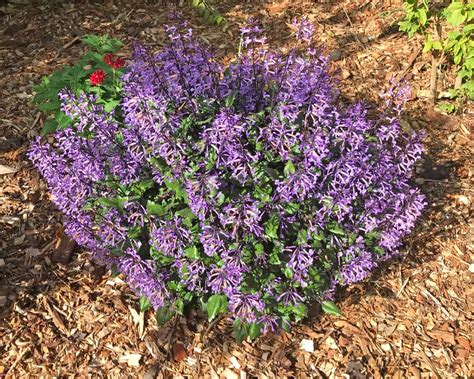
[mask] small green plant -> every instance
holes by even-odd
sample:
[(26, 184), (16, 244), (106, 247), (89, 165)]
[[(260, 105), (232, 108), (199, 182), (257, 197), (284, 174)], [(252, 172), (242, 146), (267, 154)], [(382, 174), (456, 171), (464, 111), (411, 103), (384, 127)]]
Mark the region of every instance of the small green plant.
[(417, 0), (404, 0), (403, 7), (406, 15), (404, 20), (399, 22), (399, 27), (401, 31), (406, 31), (410, 39), (415, 33), (422, 32), (425, 30), (428, 24), (428, 20), (431, 16), (428, 0), (424, 0), (420, 2)]
[(33, 99), (33, 103), (45, 114), (46, 118), (41, 131), (41, 135), (53, 132), (59, 128), (65, 128), (73, 122), (61, 109), (61, 103), (58, 93), (66, 88), (79, 96), (81, 93), (90, 94), (95, 94), (99, 103), (103, 104), (106, 111), (110, 111), (117, 106), (119, 101), (120, 83), (118, 79), (123, 70), (124, 61), (112, 55), (123, 45), (120, 41), (106, 36), (86, 35), (81, 41), (91, 48), (78, 62), (71, 66), (64, 65), (60, 70), (54, 72), (49, 76), (43, 78), (41, 83), (34, 88), (36, 94)]
[(196, 9), (201, 17), (208, 23), (212, 25), (222, 26), (222, 28), (225, 32), (229, 26), (227, 19), (222, 16), (216, 9), (204, 0), (192, 0), (191, 6)]
[(450, 102), (441, 102), (438, 107), (441, 112), (446, 113), (452, 113), (456, 111), (457, 105), (454, 104)]
[[(405, 31), (410, 38), (416, 33), (423, 33), (425, 37), (424, 52), (431, 52), (436, 55), (440, 55), (439, 63), (446, 54), (451, 57), (454, 64), (458, 67), (457, 74), (460, 85), (450, 91), (453, 99), (458, 99), (457, 104), (443, 105), (443, 111), (452, 112), (466, 99), (474, 99), (474, 25), (474, 2), (452, 1), (447, 7), (431, 6), (429, 0), (404, 0), (404, 7), (406, 18), (399, 23), (400, 30)], [(449, 30), (443, 38), (441, 26), (441, 21), (445, 21)]]

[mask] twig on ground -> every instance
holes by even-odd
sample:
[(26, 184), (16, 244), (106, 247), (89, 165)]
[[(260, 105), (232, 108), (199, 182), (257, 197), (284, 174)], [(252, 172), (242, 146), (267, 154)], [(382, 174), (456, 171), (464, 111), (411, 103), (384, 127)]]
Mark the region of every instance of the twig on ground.
[(438, 62), (434, 55), (432, 55), (432, 65), (431, 69), (430, 86), (430, 97), (432, 102), (436, 104), (437, 96), (437, 78)]
[(79, 36), (76, 36), (70, 41), (64, 45), (59, 49), (55, 55), (54, 59), (57, 59), (63, 51), (67, 49), (73, 45), (75, 43), (81, 40), (81, 36), (77, 35)]
[(19, 217), (11, 216), (3, 216), (1, 217), (0, 218), (0, 223), (8, 224), (12, 225), (20, 221), (20, 219)]
[(202, 343), (205, 344), (207, 336), (207, 335), (210, 331), (219, 321), (223, 319), (225, 315), (223, 314), (216, 318), (211, 322), (203, 333), (202, 332), (201, 339)]
[[(438, 67), (442, 64), (444, 57), (444, 50), (442, 50), (438, 60), (434, 51), (432, 51), (432, 65), (431, 69), (430, 88), (431, 101), (435, 104), (437, 99), (437, 85)], [(442, 43), (442, 30), (438, 15), (435, 18), (435, 26), (434, 26), (436, 34), (438, 38), (438, 42)]]
[(65, 50), (72, 46), (75, 43), (81, 39), (81, 37), (79, 36), (74, 37), (70, 42), (69, 42), (64, 45), (63, 45), (62, 49)]
[(408, 61), (408, 64), (402, 72), (397, 78), (394, 83), (394, 85), (396, 85), (402, 80), (413, 65), (423, 49), (423, 46), (421, 45), (413, 52)]
[(361, 327), (360, 328), (363, 332), (372, 346), (381, 354), (385, 354), (384, 353), (376, 342), (375, 343), (376, 339), (373, 335), (371, 335), (364, 324), (365, 323), (361, 323)]
[(30, 130), (33, 130), (36, 125), (38, 122), (40, 118), (41, 114), (41, 112), (37, 112), (34, 120), (30, 128)]
[(23, 359), (24, 355), (30, 351), (30, 347), (26, 347), (18, 356), (17, 358), (9, 368), (7, 372), (5, 374), (5, 378), (9, 372), (13, 372), (14, 369), (19, 362)]
[(403, 282), (399, 290), (396, 295), (396, 298), (399, 298), (407, 284), (410, 278), (410, 276), (408, 276)]
[(424, 296), (431, 299), (440, 309), (442, 312), (448, 319), (453, 320), (453, 319), (450, 314), (440, 301), (433, 295), (428, 291), (425, 289), (424, 289), (421, 291)]
[(422, 358), (430, 369), (436, 377), (436, 378), (441, 379), (441, 377), (436, 368), (430, 359), (422, 349), (420, 351)]
[(206, 355), (206, 360), (209, 365), (210, 368), (213, 375), (215, 375), (215, 377), (219, 377), (219, 375), (218, 375), (216, 370), (210, 359), (208, 355)]
[(168, 361), (172, 354), (172, 344), (173, 336), (174, 336), (178, 321), (179, 321), (179, 316), (175, 316), (175, 317), (173, 321), (173, 326), (171, 329), (168, 339), (167, 344), (167, 349), (166, 358)]

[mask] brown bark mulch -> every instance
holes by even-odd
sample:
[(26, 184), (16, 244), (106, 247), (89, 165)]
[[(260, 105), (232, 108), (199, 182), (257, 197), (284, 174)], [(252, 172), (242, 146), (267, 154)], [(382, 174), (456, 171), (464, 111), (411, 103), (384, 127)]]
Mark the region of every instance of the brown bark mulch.
[[(429, 55), (420, 53), (421, 39), (409, 40), (392, 25), (400, 16), (401, 2), (397, 0), (320, 2), (307, 0), (242, 2), (236, 1), (210, 2), (230, 21), (229, 31), (207, 24), (183, 1), (177, 2), (177, 7), (189, 19), (200, 39), (217, 49), (223, 58), (234, 53), (238, 42), (238, 28), (250, 14), (261, 18), (273, 46), (286, 46), (291, 18), (305, 16), (316, 23), (318, 39), (330, 54), (334, 71), (338, 76), (342, 96), (382, 104), (377, 94), (387, 87), (389, 78), (403, 76), (410, 84), (413, 95), (402, 118), (402, 124), (408, 131), (423, 129), (427, 132), (425, 158), (417, 169), (416, 181), (429, 198), (429, 208), (404, 247), (405, 255), (378, 270), (368, 282), (339, 291), (338, 302), (345, 316), (338, 318), (317, 313), (288, 333), (264, 336), (253, 343), (236, 344), (233, 340), (229, 323), (225, 318), (209, 328), (205, 319), (195, 312), (160, 327), (156, 325), (151, 312), (139, 313), (136, 299), (122, 281), (89, 261), (87, 252), (80, 251), (64, 234), (61, 227), (61, 216), (52, 204), (44, 183), (24, 155), (29, 141), (40, 130), (43, 119), (30, 103), (34, 85), (46, 74), (77, 59), (85, 49), (77, 37), (88, 33), (101, 34), (107, 33), (128, 43), (136, 37), (153, 47), (159, 47), (163, 40), (162, 23), (171, 22), (167, 13), (170, 5), (160, 1), (38, 1), (10, 0), (0, 5), (0, 377), (121, 377), (302, 378), (467, 378), (473, 375), (474, 358), (472, 353), (474, 248), (473, 239), (473, 107), (471, 103), (458, 117), (440, 114), (422, 95), (429, 89), (431, 62)], [(453, 72), (449, 68), (440, 73), (438, 87), (442, 90), (449, 87)]]

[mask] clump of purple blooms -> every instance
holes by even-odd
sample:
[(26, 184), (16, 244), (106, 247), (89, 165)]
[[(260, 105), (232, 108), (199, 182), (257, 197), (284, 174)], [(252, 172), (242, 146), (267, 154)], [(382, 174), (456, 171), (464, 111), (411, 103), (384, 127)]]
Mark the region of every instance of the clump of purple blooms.
[(422, 153), (421, 135), (404, 133), (397, 119), (407, 95), (402, 88), (387, 94), (387, 111), (375, 119), (368, 117), (368, 107), (360, 103), (347, 106), (340, 103), (328, 72), (328, 58), (312, 45), (312, 26), (304, 21), (298, 24), (294, 48), (287, 52), (269, 50), (258, 26), (252, 24), (242, 29), (241, 53), (225, 67), (195, 38), (185, 24), (166, 27), (170, 43), (160, 51), (152, 52), (137, 44), (123, 79), (122, 103), (115, 112), (106, 112), (93, 95), (75, 95), (66, 89), (60, 93), (63, 112), (74, 121), (73, 126), (54, 133), (54, 142), (35, 141), (28, 155), (48, 183), (56, 204), (64, 214), (66, 232), (82, 246), (92, 252), (96, 260), (123, 273), (131, 287), (158, 309), (163, 307), (180, 312), (181, 305), (200, 301), (204, 305), (211, 295), (225, 296), (230, 314), (242, 324), (253, 325), (260, 331), (274, 331), (304, 316), (307, 305), (329, 298), (338, 284), (346, 285), (363, 280), (382, 262), (396, 255), (404, 237), (411, 231), (425, 204), (424, 196), (409, 183), (414, 165)]

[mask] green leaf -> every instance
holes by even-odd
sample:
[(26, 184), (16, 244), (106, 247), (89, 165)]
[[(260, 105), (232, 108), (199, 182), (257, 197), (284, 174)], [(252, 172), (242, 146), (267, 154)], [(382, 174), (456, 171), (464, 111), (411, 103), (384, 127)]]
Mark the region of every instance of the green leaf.
[(120, 273), (119, 269), (118, 269), (117, 265), (113, 264), (111, 267), (111, 275), (113, 278), (117, 277)]
[(241, 319), (236, 319), (233, 324), (233, 335), (236, 340), (240, 345), (244, 339), (248, 336), (248, 329), (246, 325), (242, 323)]
[(473, 70), (474, 68), (474, 57), (466, 59), (464, 63), (464, 67), (468, 69), (469, 70)]
[(277, 239), (279, 238), (278, 233), (279, 224), (279, 220), (276, 215), (272, 215), (264, 224), (265, 236), (269, 239)]
[(192, 211), (189, 207), (186, 207), (174, 213), (177, 215), (181, 216), (183, 219), (192, 220), (196, 219), (197, 217)]
[(451, 25), (456, 26), (460, 25), (466, 20), (467, 16), (466, 12), (461, 9), (456, 9), (451, 12), (446, 14), (446, 19)]
[(111, 207), (116, 208), (122, 211), (124, 210), (124, 203), (130, 198), (126, 197), (120, 197), (110, 198), (102, 197), (97, 199), (98, 203), (107, 207)]
[(438, 50), (439, 51), (443, 49), (441, 41), (438, 40), (433, 42), (432, 47), (434, 50)]
[(181, 315), (183, 315), (184, 311), (184, 303), (182, 299), (177, 299), (175, 303), (176, 312)]
[(265, 253), (264, 245), (260, 243), (256, 243), (254, 244), (255, 252), (256, 256), (260, 256)]
[(194, 246), (187, 247), (184, 251), (185, 251), (185, 256), (193, 260), (195, 260), (199, 258), (200, 257), (199, 252), (196, 246), (192, 245)]
[(156, 312), (155, 317), (159, 326), (163, 325), (170, 320), (175, 316), (175, 311), (171, 309), (171, 308), (167, 306), (164, 306), (159, 308)]
[(343, 314), (333, 301), (324, 301), (322, 304), (322, 308), (325, 313), (333, 315), (341, 316)]
[(270, 202), (271, 200), (271, 195), (273, 191), (273, 190), (272, 186), (268, 183), (262, 183), (260, 184), (255, 186), (255, 191), (254, 193), (256, 198), (264, 202)]
[(58, 101), (52, 101), (50, 102), (46, 102), (39, 105), (38, 104), (38, 109), (45, 112), (51, 111), (55, 111), (60, 109), (60, 102)]
[(111, 198), (101, 197), (97, 199), (97, 201), (98, 203), (107, 207), (113, 207), (117, 208), (118, 207), (118, 203), (116, 198)]
[(165, 209), (162, 205), (156, 203), (148, 199), (146, 209), (147, 210), (147, 214), (151, 215), (162, 216), (166, 214), (166, 210)]
[(284, 209), (287, 214), (292, 215), (296, 213), (297, 213), (300, 208), (301, 207), (299, 203), (295, 203), (291, 202), (286, 204), (285, 203)]
[(454, 54), (453, 60), (455, 64), (459, 64), (461, 62), (462, 56), (462, 52), (457, 53), (459, 54)]
[(335, 222), (330, 222), (332, 223), (328, 223), (328, 231), (329, 231), (334, 234), (342, 236), (346, 235), (345, 234), (344, 230), (341, 226), (341, 225)]
[(108, 101), (104, 106), (104, 110), (108, 113), (109, 113), (114, 109), (115, 109), (120, 102), (119, 100), (110, 100), (112, 101)]
[(382, 255), (386, 252), (385, 251), (382, 247), (378, 246), (377, 246), (375, 247), (374, 248), (374, 252), (380, 255)]
[(201, 296), (198, 301), (200, 307), (202, 311), (202, 312), (207, 313), (207, 304), (203, 299)]
[(208, 317), (209, 321), (211, 321), (218, 315), (223, 313), (227, 311), (228, 305), (228, 301), (226, 296), (224, 295), (215, 294), (210, 297), (207, 303), (207, 309)]
[(292, 161), (290, 160), (288, 160), (284, 168), (284, 173), (287, 178), (290, 175), (295, 173), (295, 167)]
[(45, 121), (40, 133), (41, 136), (45, 136), (47, 134), (55, 132), (57, 130), (58, 124), (56, 120), (52, 119), (49, 119)]
[(302, 304), (301, 304), (296, 307), (293, 308), (293, 314), (294, 314), (297, 321), (298, 321), (306, 317), (307, 313), (307, 309), (306, 305)]
[(281, 319), (281, 325), (282, 329), (286, 332), (290, 332), (291, 330), (290, 328), (291, 322), (290, 318), (287, 316), (282, 316)]
[(425, 41), (424, 47), (423, 50), (424, 53), (430, 51), (432, 47), (433, 43), (431, 35), (428, 35)]
[(290, 267), (286, 266), (283, 270), (283, 274), (284, 274), (286, 278), (291, 279), (292, 279), (293, 275), (294, 274), (292, 269)]
[(104, 54), (105, 53), (114, 53), (123, 45), (121, 41), (111, 38), (107, 35), (98, 36), (89, 34), (90, 35), (86, 35), (82, 38), (82, 42), (88, 45), (100, 53)]
[(61, 129), (65, 129), (67, 127), (72, 124), (73, 120), (69, 117), (63, 112), (61, 111), (57, 111), (55, 115), (55, 119)]
[(450, 13), (448, 12), (453, 12), (454, 10), (458, 10), (462, 9), (464, 5), (463, 4), (461, 1), (452, 1), (450, 5), (445, 9), (445, 12)]
[(306, 229), (302, 229), (298, 231), (297, 238), (297, 244), (300, 245), (307, 243), (309, 235), (308, 230)]
[(166, 180), (165, 178), (164, 182), (167, 188), (173, 191), (175, 194), (177, 198), (182, 200), (187, 201), (187, 195), (185, 190), (181, 187), (181, 183), (177, 180)]
[(275, 243), (272, 251), (269, 258), (269, 263), (273, 265), (280, 265), (281, 263), (280, 257), (279, 255), (282, 251), (282, 245), (277, 243)]
[(422, 8), (419, 8), (417, 12), (420, 25), (425, 26), (427, 22), (427, 13), (426, 9)]
[(138, 182), (133, 185), (133, 193), (137, 193), (141, 195), (147, 190), (151, 188), (154, 184), (153, 180), (149, 179), (145, 179)]
[(258, 323), (251, 323), (248, 327), (248, 335), (250, 339), (251, 340), (253, 341), (254, 340), (261, 335), (261, 333), (262, 325)]
[(464, 25), (463, 32), (465, 34), (467, 34), (473, 31), (474, 31), (474, 22), (473, 24), (469, 24), (465, 26)]
[(138, 239), (142, 237), (142, 231), (141, 227), (137, 226), (133, 227), (129, 227), (127, 233), (128, 237), (131, 239)]
[(145, 312), (146, 311), (152, 307), (150, 302), (147, 297), (141, 296), (139, 302), (139, 308), (141, 312)]
[(237, 93), (236, 91), (233, 91), (230, 95), (225, 98), (225, 106), (228, 108), (232, 107), (234, 103)]

